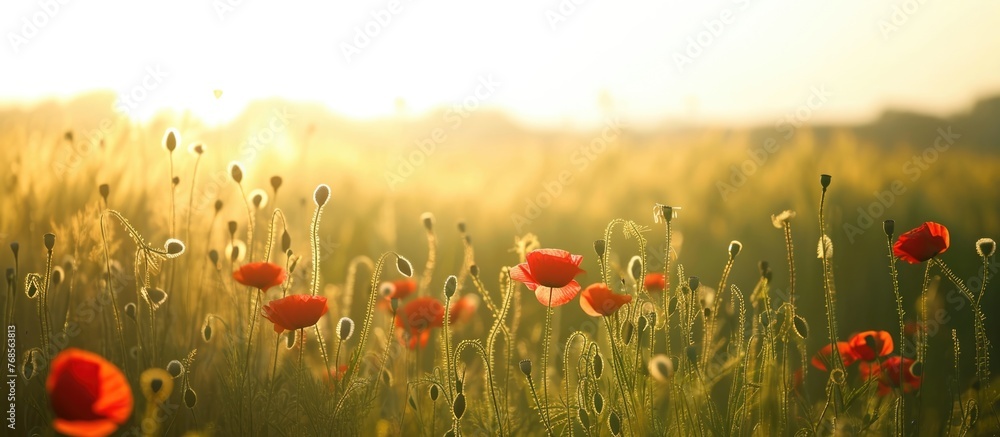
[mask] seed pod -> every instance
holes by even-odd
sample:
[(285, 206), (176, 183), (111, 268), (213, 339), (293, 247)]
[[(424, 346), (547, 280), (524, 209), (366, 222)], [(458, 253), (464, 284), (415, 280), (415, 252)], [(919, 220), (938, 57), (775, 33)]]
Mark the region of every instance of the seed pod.
[(412, 277), (413, 272), (413, 268), (411, 263), (405, 258), (397, 255), (397, 268), (400, 274), (406, 277)]
[(282, 185), (283, 181), (282, 177), (275, 175), (277, 176), (272, 176), (270, 179), (270, 184), (274, 192), (277, 193), (277, 192)]
[(604, 401), (602, 396), (599, 391), (595, 391), (593, 398), (593, 406), (595, 411), (599, 416), (603, 410), (603, 403)]
[(175, 379), (181, 376), (184, 372), (184, 365), (178, 360), (171, 360), (166, 367), (167, 372)]
[(795, 315), (793, 322), (793, 327), (797, 335), (804, 339), (808, 338), (809, 332), (809, 328), (808, 324), (804, 318), (799, 315)]
[(104, 201), (107, 203), (110, 191), (110, 189), (109, 184), (104, 183), (106, 184), (101, 184), (99, 187), (99, 193)]
[(287, 229), (283, 231), (281, 239), (281, 248), (282, 252), (286, 252), (291, 249), (290, 248), (291, 242), (291, 238), (287, 230)]
[(831, 175), (825, 174), (821, 174), (820, 182), (824, 192), (830, 185), (832, 179)]
[(455, 401), (453, 405), (453, 411), (455, 418), (460, 420), (464, 414), (466, 407), (466, 402), (464, 393), (459, 393), (456, 397)]
[(606, 241), (602, 239), (601, 239), (594, 241), (594, 248), (596, 253), (599, 258), (604, 256), (606, 249)]
[(519, 369), (524, 375), (530, 379), (532, 371), (532, 362), (528, 359), (524, 359), (519, 362)]
[(134, 321), (136, 320), (136, 315), (137, 311), (136, 304), (132, 302), (128, 302), (124, 307), (124, 311), (126, 315)]
[(47, 251), (51, 252), (53, 250), (56, 236), (52, 233), (46, 233), (43, 237), (44, 244), (47, 250)]
[(187, 387), (185, 391), (183, 397), (185, 404), (187, 408), (192, 409), (196, 406), (198, 398), (196, 393), (191, 387)]
[(457, 279), (455, 275), (450, 275), (446, 280), (444, 287), (444, 294), (446, 298), (450, 299), (455, 293), (457, 289)]
[(698, 290), (700, 286), (700, 281), (698, 277), (696, 276), (691, 276), (689, 279), (689, 284), (688, 284), (691, 291), (694, 292)]
[(593, 374), (596, 379), (600, 379), (603, 373), (604, 364), (603, 359), (600, 354), (601, 353), (596, 353), (592, 361), (592, 368)]
[(611, 431), (614, 436), (619, 436), (621, 433), (621, 420), (617, 412), (612, 411), (610, 415), (609, 422), (609, 426)]
[(313, 199), (317, 207), (321, 207), (329, 200), (331, 193), (331, 189), (328, 185), (324, 184), (319, 184), (315, 190), (313, 195)]
[(336, 330), (338, 337), (341, 341), (345, 341), (349, 339), (353, 334), (355, 326), (353, 320), (348, 317), (342, 317), (339, 321)]

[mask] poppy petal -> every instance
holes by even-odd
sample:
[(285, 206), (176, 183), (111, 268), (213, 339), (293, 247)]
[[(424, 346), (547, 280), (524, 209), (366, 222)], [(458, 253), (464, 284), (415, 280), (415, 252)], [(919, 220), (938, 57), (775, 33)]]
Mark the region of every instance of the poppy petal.
[(580, 292), (581, 288), (580, 284), (576, 280), (571, 280), (566, 286), (556, 288), (554, 287), (539, 286), (534, 290), (537, 300), (544, 305), (554, 307), (563, 305), (571, 301)]

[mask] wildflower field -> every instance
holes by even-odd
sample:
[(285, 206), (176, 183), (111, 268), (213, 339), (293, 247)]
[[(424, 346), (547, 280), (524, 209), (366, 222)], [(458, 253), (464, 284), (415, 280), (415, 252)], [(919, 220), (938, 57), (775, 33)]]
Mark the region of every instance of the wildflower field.
[(9, 435), (160, 435), (647, 436), (1000, 435), (1000, 384), (992, 375), (992, 340), (997, 334), (994, 240), (1000, 230), (998, 137), (980, 121), (996, 115), (996, 99), (949, 118), (931, 119), (891, 113), (866, 126), (798, 126), (790, 131), (703, 126), (647, 129), (618, 122), (612, 112), (600, 130), (529, 128), (490, 111), (473, 114), (445, 135), (435, 134), (440, 117), (347, 121), (307, 105), (276, 101), (257, 103), (227, 125), (211, 126), (186, 113), (165, 113), (141, 123), (114, 115), (104, 94), (0, 112), (2, 265), (6, 269), (7, 387)]

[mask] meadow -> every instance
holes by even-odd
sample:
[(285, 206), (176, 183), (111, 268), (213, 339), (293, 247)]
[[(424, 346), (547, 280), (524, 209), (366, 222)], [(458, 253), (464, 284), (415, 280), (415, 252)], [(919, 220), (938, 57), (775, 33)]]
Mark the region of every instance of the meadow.
[(996, 307), (994, 238), (1000, 230), (1000, 161), (996, 98), (947, 119), (894, 112), (865, 125), (817, 125), (791, 117), (760, 127), (673, 125), (631, 126), (608, 109), (605, 123), (596, 128), (530, 126), (486, 110), (355, 122), (329, 113), (318, 106), (277, 100), (259, 102), (227, 125), (211, 126), (185, 112), (167, 112), (141, 124), (112, 110), (113, 96), (97, 94), (66, 101), (0, 109), (1, 237), (6, 246), (8, 351), (12, 431), (19, 435), (827, 435), (996, 435), (1000, 427), (990, 342), (999, 332), (990, 308)]

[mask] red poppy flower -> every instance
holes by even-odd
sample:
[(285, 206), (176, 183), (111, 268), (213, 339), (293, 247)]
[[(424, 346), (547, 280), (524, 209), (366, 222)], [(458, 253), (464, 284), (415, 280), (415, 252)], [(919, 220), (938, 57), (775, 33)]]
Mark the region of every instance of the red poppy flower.
[(53, 423), (54, 429), (60, 433), (73, 436), (104, 436), (112, 434), (118, 427), (128, 421), (133, 407), (133, 397), (130, 386), (121, 371), (115, 366), (97, 354), (73, 348), (66, 348), (51, 362), (51, 369), (47, 379), (46, 386), (56, 418)]
[(379, 289), (386, 300), (389, 300), (394, 298), (401, 300), (411, 295), (417, 289), (417, 282), (411, 278), (399, 279), (401, 280), (383, 282)]
[(479, 295), (469, 294), (460, 298), (453, 303), (449, 310), (449, 323), (454, 324), (458, 322), (464, 323), (474, 317), (478, 308), (480, 300)]
[[(831, 359), (831, 353), (832, 349), (830, 344), (826, 344), (811, 360), (811, 364), (818, 369), (826, 372)], [(844, 366), (848, 366), (858, 359), (858, 358), (849, 342), (838, 342), (836, 344)]]
[(271, 301), (262, 308), (262, 316), (273, 323), (275, 332), (280, 333), (286, 330), (292, 331), (315, 325), (322, 316), (328, 312), (327, 298), (321, 296), (301, 295), (291, 295), (283, 298)]
[(580, 284), (573, 278), (584, 271), (579, 268), (582, 259), (582, 255), (573, 255), (566, 251), (555, 249), (538, 249), (531, 252), (526, 256), (527, 262), (515, 266), (510, 272), (511, 278), (525, 284), (530, 290), (534, 291), (539, 302), (547, 306), (553, 307), (565, 304), (574, 298), (580, 291)]
[(632, 295), (627, 295), (615, 294), (605, 283), (597, 283), (589, 286), (582, 292), (580, 301), (581, 307), (586, 314), (595, 317), (608, 316), (614, 313), (624, 305), (632, 301)]
[(891, 335), (885, 331), (866, 331), (854, 335), (849, 341), (851, 348), (858, 359), (866, 361), (872, 361), (879, 357), (889, 355), (893, 350), (894, 345)]
[(281, 284), (286, 280), (287, 276), (286, 271), (280, 266), (276, 264), (267, 262), (255, 262), (245, 264), (233, 273), (233, 278), (241, 284), (264, 291)]
[(645, 276), (644, 281), (644, 285), (645, 289), (649, 292), (655, 292), (664, 291), (666, 286), (665, 275), (661, 273), (650, 273)]
[[(876, 375), (880, 377), (878, 391), (878, 395), (883, 396), (888, 395), (894, 387), (898, 387), (902, 386), (904, 393), (909, 393), (919, 389), (922, 383), (922, 377), (919, 373), (919, 367), (914, 366), (915, 361), (908, 358), (902, 358), (897, 355), (886, 359), (878, 369)], [(900, 370), (900, 365), (902, 362), (902, 376)]]
[(912, 264), (924, 262), (947, 250), (950, 244), (950, 235), (948, 229), (943, 225), (932, 222), (926, 222), (920, 226), (901, 235), (893, 247), (893, 251), (896, 256)]
[(425, 346), (429, 338), (431, 328), (443, 327), (444, 306), (441, 302), (433, 298), (424, 296), (416, 298), (399, 309), (395, 322), (396, 326), (409, 334), (408, 346), (412, 349)]

